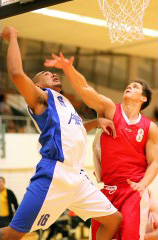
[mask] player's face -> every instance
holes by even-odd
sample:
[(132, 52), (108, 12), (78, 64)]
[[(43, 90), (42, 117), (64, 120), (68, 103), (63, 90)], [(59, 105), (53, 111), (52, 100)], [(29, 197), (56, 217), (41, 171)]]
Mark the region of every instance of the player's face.
[(142, 96), (143, 98), (142, 93), (143, 92), (142, 85), (140, 83), (134, 82), (132, 83), (127, 86), (125, 91), (124, 92), (123, 98), (125, 99), (129, 98), (130, 99), (137, 100), (141, 100)]
[(41, 72), (39, 78), (39, 86), (43, 87), (44, 88), (50, 88), (58, 92), (60, 92), (62, 87), (62, 85), (57, 75), (48, 71), (44, 72)]
[(3, 179), (0, 179), (0, 191), (3, 191), (5, 186), (5, 183)]

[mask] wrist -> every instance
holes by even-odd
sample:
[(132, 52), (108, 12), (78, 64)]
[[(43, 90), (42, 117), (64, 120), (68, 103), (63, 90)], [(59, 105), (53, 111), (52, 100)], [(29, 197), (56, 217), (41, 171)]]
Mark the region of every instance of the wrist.
[(144, 189), (149, 185), (142, 179), (139, 183), (141, 184)]
[(8, 37), (7, 41), (10, 42), (10, 41), (15, 39), (16, 41), (17, 39), (17, 33), (11, 32)]
[(98, 128), (102, 128), (100, 126), (100, 122), (98, 117), (96, 120), (97, 129)]
[(101, 128), (101, 124), (102, 126), (101, 122), (103, 118), (102, 117), (98, 117), (100, 118), (97, 118), (97, 127), (100, 128)]
[(17, 33), (15, 32), (11, 32), (10, 34), (10, 38), (15, 38), (16, 37), (17, 39)]

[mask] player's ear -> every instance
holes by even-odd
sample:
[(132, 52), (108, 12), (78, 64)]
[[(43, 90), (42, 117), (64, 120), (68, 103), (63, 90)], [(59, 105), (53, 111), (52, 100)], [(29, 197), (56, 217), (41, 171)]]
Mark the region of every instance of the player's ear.
[(141, 98), (142, 102), (147, 102), (147, 97), (142, 95)]

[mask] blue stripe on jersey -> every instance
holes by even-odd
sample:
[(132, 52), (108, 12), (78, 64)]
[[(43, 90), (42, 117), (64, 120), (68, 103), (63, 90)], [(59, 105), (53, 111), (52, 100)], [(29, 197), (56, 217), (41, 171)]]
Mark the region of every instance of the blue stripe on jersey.
[(64, 161), (64, 157), (63, 152), (61, 140), (61, 130), (59, 117), (56, 108), (53, 95), (50, 89), (44, 89), (42, 90), (47, 90), (48, 93), (47, 106), (46, 110), (41, 114), (39, 115), (34, 114), (29, 110), (30, 115), (31, 115), (37, 124), (41, 132), (39, 139), (39, 143), (40, 142), (42, 146), (40, 150), (40, 154), (41, 154), (43, 158), (45, 158), (53, 160), (57, 160), (62, 162)]
[[(56, 161), (45, 160), (41, 160), (38, 164), (36, 168), (36, 172), (34, 176), (31, 178), (31, 182), (24, 196), (22, 201), (11, 222), (9, 225), (12, 228), (20, 232), (29, 232), (42, 206), (46, 196), (53, 177), (54, 171), (56, 165)], [(50, 210), (51, 209), (48, 209), (48, 214)]]

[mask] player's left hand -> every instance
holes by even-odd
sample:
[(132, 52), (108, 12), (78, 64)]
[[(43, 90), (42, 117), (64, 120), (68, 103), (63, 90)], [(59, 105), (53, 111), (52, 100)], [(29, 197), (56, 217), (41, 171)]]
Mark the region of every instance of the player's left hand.
[(14, 28), (10, 26), (8, 26), (4, 27), (4, 29), (2, 31), (1, 35), (2, 39), (5, 39), (9, 44), (11, 37), (15, 37), (13, 36), (17, 37), (18, 35), (18, 31)]
[(117, 137), (116, 131), (113, 121), (112, 121), (108, 119), (99, 117), (97, 120), (98, 122), (99, 127), (103, 129), (104, 132), (108, 135), (112, 135), (114, 139)]
[(54, 59), (46, 59), (44, 65), (44, 66), (49, 67), (54, 67), (59, 69), (63, 69), (64, 68), (72, 65), (74, 60), (74, 57), (69, 58), (71, 59), (67, 59), (62, 55), (64, 54), (60, 53), (60, 57), (56, 56), (58, 55), (52, 54), (52, 58)]
[(146, 187), (145, 187), (143, 183), (139, 182), (138, 183), (130, 181), (131, 180), (127, 179), (127, 182), (131, 187), (134, 191), (138, 191), (141, 197), (142, 197), (144, 191)]

